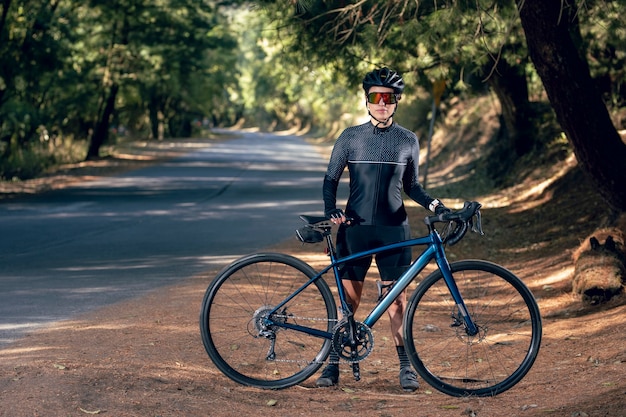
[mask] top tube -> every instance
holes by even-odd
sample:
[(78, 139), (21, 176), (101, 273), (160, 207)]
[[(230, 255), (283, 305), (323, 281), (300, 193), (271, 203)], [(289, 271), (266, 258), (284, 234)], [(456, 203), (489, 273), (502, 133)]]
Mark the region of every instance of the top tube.
[(442, 239), (433, 237), (439, 235), (433, 232), (428, 235), (422, 237), (414, 238), (382, 246), (336, 259), (336, 260), (322, 270), (318, 275), (322, 275), (330, 270), (339, 264), (348, 262), (382, 252), (406, 247), (422, 245), (433, 245), (438, 241), (440, 244)]

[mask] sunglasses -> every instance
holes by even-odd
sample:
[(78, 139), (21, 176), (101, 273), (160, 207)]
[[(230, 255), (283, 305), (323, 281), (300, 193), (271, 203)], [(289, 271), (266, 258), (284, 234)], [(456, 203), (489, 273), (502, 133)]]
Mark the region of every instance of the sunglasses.
[(393, 93), (388, 93), (375, 92), (367, 94), (367, 102), (374, 104), (379, 104), (382, 98), (384, 104), (396, 104), (398, 100), (397, 94)]

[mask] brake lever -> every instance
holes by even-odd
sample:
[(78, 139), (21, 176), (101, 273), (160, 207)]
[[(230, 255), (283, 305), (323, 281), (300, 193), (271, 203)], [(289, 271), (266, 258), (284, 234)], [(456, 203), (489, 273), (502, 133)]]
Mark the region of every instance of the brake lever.
[(476, 210), (475, 215), (470, 218), (469, 223), (470, 223), (471, 231), (477, 233), (483, 237), (484, 233), (482, 227), (482, 217), (480, 211), (481, 210)]

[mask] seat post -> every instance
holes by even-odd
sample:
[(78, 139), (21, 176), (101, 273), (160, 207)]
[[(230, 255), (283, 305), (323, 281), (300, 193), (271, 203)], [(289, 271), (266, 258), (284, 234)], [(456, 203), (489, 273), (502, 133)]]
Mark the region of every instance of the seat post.
[(328, 255), (330, 256), (331, 262), (333, 262), (337, 259), (337, 255), (335, 247), (333, 242), (332, 237), (331, 229), (330, 228), (324, 232), (324, 235), (326, 239), (327, 248), (326, 250)]

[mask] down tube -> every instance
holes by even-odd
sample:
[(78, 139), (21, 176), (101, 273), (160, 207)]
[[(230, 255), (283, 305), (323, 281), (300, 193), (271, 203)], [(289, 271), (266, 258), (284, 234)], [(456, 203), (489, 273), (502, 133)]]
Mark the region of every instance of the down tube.
[(398, 280), (383, 299), (364, 320), (365, 325), (371, 328), (380, 318), (398, 296), (425, 267), (435, 256), (436, 250), (435, 245), (431, 245), (425, 250)]

